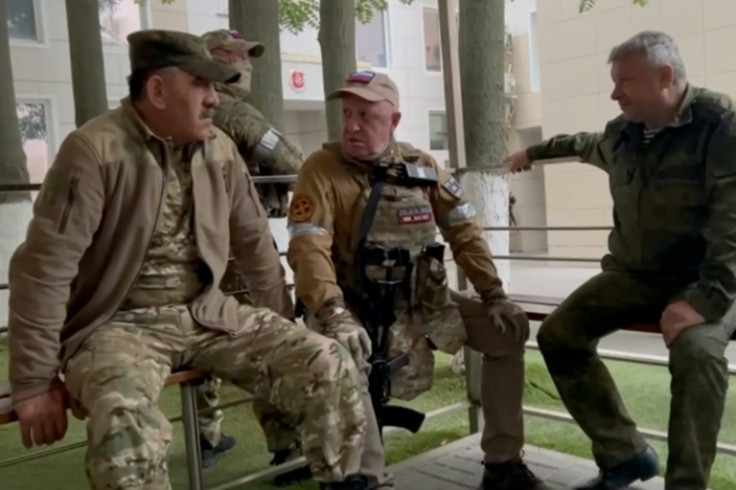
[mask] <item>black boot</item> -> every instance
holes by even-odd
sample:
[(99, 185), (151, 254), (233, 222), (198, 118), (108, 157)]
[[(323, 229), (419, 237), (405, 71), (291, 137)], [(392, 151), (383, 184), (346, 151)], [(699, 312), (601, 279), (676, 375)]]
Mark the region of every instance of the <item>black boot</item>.
[(501, 463), (485, 463), (485, 468), (483, 476), (482, 485), (482, 490), (550, 490), (547, 486), (529, 470), (529, 468), (520, 460)]
[(200, 443), (202, 466), (205, 468), (209, 468), (218, 462), (222, 457), (233, 449), (237, 441), (233, 437), (222, 434), (219, 443), (214, 448), (204, 437), (200, 436)]
[(321, 482), (319, 486), (320, 490), (367, 490), (367, 478), (362, 475), (351, 475), (341, 482)]
[[(297, 467), (285, 473), (276, 476), (273, 480), (273, 485), (280, 487), (288, 486), (292, 484), (311, 479), (312, 475), (308, 464), (306, 462), (301, 466)], [(301, 452), (299, 447), (296, 445), (291, 448), (282, 450), (275, 451), (272, 459), (269, 465), (276, 466), (295, 459), (301, 456)]]
[(658, 475), (659, 471), (659, 465), (658, 456), (651, 446), (647, 446), (645, 450), (626, 461), (614, 467), (600, 471), (599, 476), (581, 486), (575, 487), (575, 490), (617, 490), (625, 488), (629, 486), (637, 480), (646, 481)]

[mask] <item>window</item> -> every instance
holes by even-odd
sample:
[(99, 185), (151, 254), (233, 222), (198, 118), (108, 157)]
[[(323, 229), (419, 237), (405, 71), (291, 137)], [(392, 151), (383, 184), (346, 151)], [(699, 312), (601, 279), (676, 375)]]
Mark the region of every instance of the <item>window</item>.
[(7, 14), (7, 23), (10, 39), (22, 40), (39, 41), (39, 35), (36, 14), (36, 5), (34, 0), (7, 0), (6, 4)]
[(127, 36), (131, 33), (141, 29), (141, 7), (133, 0), (99, 0), (99, 8), (101, 35), (103, 44), (117, 46), (127, 46)]
[(530, 54), (529, 58), (530, 62), (530, 84), (532, 92), (540, 92), (539, 60), (538, 45), (538, 36), (536, 11), (530, 13), (529, 46)]
[(32, 100), (19, 100), (16, 105), (16, 109), (20, 130), (23, 148), (26, 155), (28, 172), (32, 183), (39, 183), (43, 181), (51, 160), (51, 148), (49, 134), (49, 118), (48, 101)]
[(382, 67), (384, 68), (389, 66), (388, 54), (387, 21), (387, 12), (375, 12), (370, 22), (364, 24), (356, 20), (356, 56), (358, 61), (366, 61), (371, 63), (375, 67)]
[(441, 50), (440, 41), (439, 14), (437, 10), (424, 8), (423, 11), (423, 27), (424, 37), (425, 59), (425, 66), (427, 71), (438, 72), (442, 70)]
[(430, 150), (449, 150), (447, 124), (446, 115), (444, 111), (430, 111), (429, 116), (430, 148)]

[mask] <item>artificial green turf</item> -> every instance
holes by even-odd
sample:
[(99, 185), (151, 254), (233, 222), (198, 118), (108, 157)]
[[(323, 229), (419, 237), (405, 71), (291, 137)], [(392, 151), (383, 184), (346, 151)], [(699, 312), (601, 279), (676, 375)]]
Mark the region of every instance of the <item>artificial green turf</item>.
[[(669, 398), (669, 376), (665, 368), (613, 362), (609, 365), (632, 415), (641, 426), (666, 431)], [(260, 430), (253, 418), (249, 406), (240, 406), (226, 411), (224, 430), (238, 440), (237, 448), (213, 468), (205, 470), (206, 484), (211, 485), (266, 468), (269, 460)], [(47, 458), (0, 470), (0, 487), (4, 489), (25, 490), (86, 488), (83, 466), (83, 449), (78, 449)], [(468, 420), (464, 411), (427, 420), (419, 434), (400, 433), (387, 438), (387, 458), (390, 465), (453, 441), (468, 434)], [(590, 459), (589, 443), (580, 430), (573, 425), (526, 417), (527, 440), (530, 444)], [(409, 405), (427, 412), (465, 399), (464, 378), (450, 372), (450, 356), (438, 355), (435, 384), (432, 391), (417, 398)], [(554, 387), (539, 354), (532, 351), (527, 354), (527, 382), (524, 404), (549, 409), (563, 409)], [(736, 457), (719, 456), (714, 466), (710, 486), (715, 490), (736, 488)], [(181, 424), (175, 424), (175, 440), (170, 466), (173, 489), (186, 488), (186, 472)], [(0, 460), (27, 453), (20, 443), (17, 426), (0, 427)], [(736, 444), (736, 404), (732, 391), (728, 400), (720, 437), (721, 442)], [(161, 406), (167, 415), (174, 416), (180, 411), (178, 390), (166, 389), (161, 398)], [(73, 419), (64, 443), (84, 440), (84, 425)], [(223, 403), (243, 396), (237, 389), (227, 386), (222, 389)], [(0, 373), (7, 373), (7, 346), (0, 341)], [(312, 481), (287, 487), (291, 489), (317, 489)], [(666, 460), (666, 447), (654, 443), (664, 464)], [(275, 488), (261, 483), (257, 488), (268, 489)]]

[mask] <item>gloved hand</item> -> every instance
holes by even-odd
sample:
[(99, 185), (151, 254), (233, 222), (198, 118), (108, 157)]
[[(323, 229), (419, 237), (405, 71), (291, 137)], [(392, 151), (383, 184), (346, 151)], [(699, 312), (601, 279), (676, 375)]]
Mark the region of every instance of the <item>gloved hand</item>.
[(370, 338), (366, 330), (354, 320), (350, 312), (346, 310), (343, 310), (338, 313), (331, 315), (321, 322), (323, 334), (337, 341), (348, 350), (359, 370), (366, 372), (371, 368), (368, 362), (367, 362), (372, 353), (372, 347)]
[(497, 292), (484, 299), (488, 314), (491, 317), (493, 325), (504, 335), (508, 331), (514, 338), (518, 342), (526, 341), (529, 336), (529, 321), (525, 312), (517, 305), (511, 302), (505, 294), (501, 292)]

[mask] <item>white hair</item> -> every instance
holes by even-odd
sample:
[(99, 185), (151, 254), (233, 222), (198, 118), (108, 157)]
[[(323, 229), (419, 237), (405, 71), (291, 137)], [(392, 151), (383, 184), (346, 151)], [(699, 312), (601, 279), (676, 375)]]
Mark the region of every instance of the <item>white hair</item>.
[(656, 31), (642, 31), (612, 49), (609, 55), (608, 63), (612, 63), (633, 54), (643, 55), (653, 67), (671, 66), (674, 73), (674, 81), (679, 84), (686, 82), (686, 74), (685, 67), (677, 46), (672, 38), (668, 35), (662, 32)]

